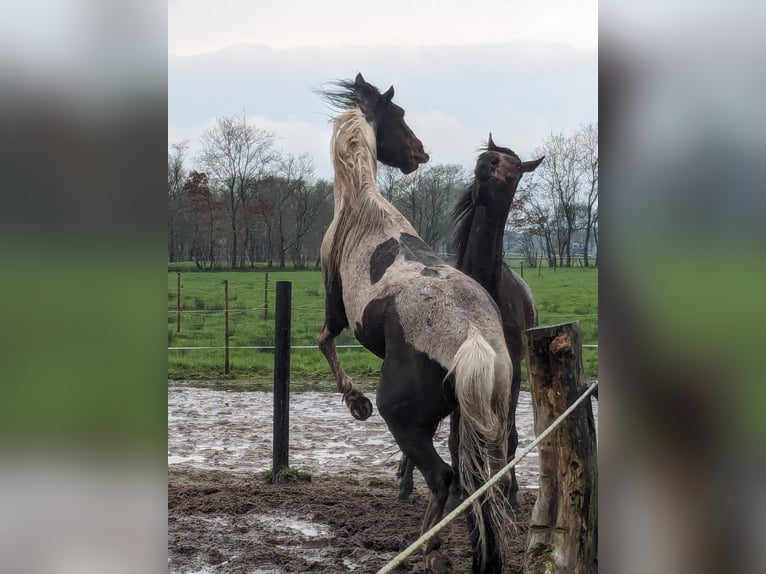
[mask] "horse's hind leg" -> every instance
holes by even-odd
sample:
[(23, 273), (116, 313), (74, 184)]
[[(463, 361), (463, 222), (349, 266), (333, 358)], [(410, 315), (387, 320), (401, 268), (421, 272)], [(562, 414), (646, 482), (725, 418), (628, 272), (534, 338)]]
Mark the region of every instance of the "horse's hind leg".
[(451, 484), (448, 501), (446, 507), (446, 511), (450, 512), (462, 502), (464, 493), (460, 484), (459, 477), (459, 426), (460, 412), (457, 407), (452, 413), (450, 417), (450, 429), (448, 443), (451, 459), (451, 464), (454, 474), (453, 480)]
[(400, 490), (397, 498), (397, 502), (408, 502), (413, 489), (413, 479), (414, 465), (411, 460), (407, 456), (403, 454), (400, 463), (396, 477), (400, 479)]
[[(407, 446), (400, 445), (408, 454), (409, 458), (422, 472), (431, 494), (422, 525), (421, 534), (427, 531), (442, 519), (449, 491), (449, 487), (453, 476), (452, 468), (442, 460), (433, 447), (431, 435), (421, 429), (410, 429), (398, 434)], [(428, 571), (436, 574), (440, 574), (452, 572), (451, 564), (446, 556), (440, 551), (441, 543), (440, 536), (436, 535), (425, 545), (425, 564)]]
[[(431, 494), (420, 533), (426, 532), (442, 518), (453, 474), (451, 467), (442, 460), (434, 448), (432, 440), (433, 433), (414, 424), (405, 417), (394, 417), (384, 404), (379, 406), (380, 413), (386, 421), (397, 443), (409, 461), (420, 469), (429, 488)], [(441, 543), (438, 533), (425, 546), (425, 562), (427, 570), (435, 574), (444, 574), (453, 572), (449, 561), (439, 550)]]
[(346, 373), (340, 364), (336, 350), (335, 339), (345, 327), (345, 325), (338, 327), (339, 323), (333, 322), (330, 318), (326, 318), (317, 340), (319, 348), (326, 358), (336, 380), (338, 391), (343, 395), (345, 402), (354, 418), (362, 421), (370, 417), (373, 411), (371, 402), (358, 390), (353, 387), (352, 379)]
[[(520, 393), (521, 377), (521, 363), (514, 360), (511, 391), (511, 398), (509, 412), (509, 427), (507, 456), (509, 462), (515, 457), (515, 453), (518, 445), (518, 432), (516, 424), (516, 412)], [(518, 500), (519, 485), (516, 476), (515, 467), (511, 469), (511, 480), (510, 491), (508, 494), (509, 501), (515, 512), (521, 509)]]

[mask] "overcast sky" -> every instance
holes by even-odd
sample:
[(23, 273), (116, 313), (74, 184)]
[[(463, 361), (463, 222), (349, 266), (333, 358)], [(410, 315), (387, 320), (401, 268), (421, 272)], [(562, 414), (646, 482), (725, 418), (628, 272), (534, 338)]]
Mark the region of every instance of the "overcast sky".
[(168, 143), (189, 139), (192, 159), (199, 150), (199, 136), (220, 116), (246, 113), (251, 122), (276, 134), (279, 147), (291, 153), (311, 153), (320, 177), (332, 178), (328, 147), (330, 134), (328, 107), (311, 91), (334, 79), (351, 78), (359, 71), (382, 90), (393, 84), (396, 90), (395, 100), (406, 110), (408, 124), (422, 140), (434, 163), (458, 163), (470, 169), (478, 147), (492, 130), (496, 143), (515, 149), (524, 159), (552, 132), (570, 132), (583, 123), (597, 122), (597, 2), (564, 0), (504, 1), (388, 0), (382, 3), (335, 0), (268, 2), (241, 0), (168, 0)]

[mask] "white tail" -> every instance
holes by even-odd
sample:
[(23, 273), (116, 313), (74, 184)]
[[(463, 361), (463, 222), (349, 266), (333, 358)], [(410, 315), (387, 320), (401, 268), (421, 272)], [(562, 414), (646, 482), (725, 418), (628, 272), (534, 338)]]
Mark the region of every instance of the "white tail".
[[(468, 493), (472, 493), (506, 464), (508, 432), (508, 420), (512, 369), (510, 359), (504, 345), (501, 352), (496, 352), (480, 333), (472, 332), (458, 350), (453, 360), (450, 373), (454, 374), (456, 398), (459, 406), (459, 479), (462, 486)], [(493, 488), (482, 499), (472, 505), (478, 537), (482, 566), (486, 563), (488, 552), (497, 552), (497, 544), (502, 542), (504, 526), (513, 522), (507, 511), (509, 506), (502, 489)]]

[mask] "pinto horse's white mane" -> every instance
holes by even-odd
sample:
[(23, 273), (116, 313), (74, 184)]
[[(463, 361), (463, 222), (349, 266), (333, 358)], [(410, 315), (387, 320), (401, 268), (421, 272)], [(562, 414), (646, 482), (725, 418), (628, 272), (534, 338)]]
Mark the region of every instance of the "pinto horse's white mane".
[(335, 172), (335, 200), (341, 206), (355, 208), (361, 198), (367, 195), (371, 191), (378, 191), (376, 182), (377, 172), (377, 156), (375, 132), (358, 107), (341, 114), (334, 119), (331, 143), (331, 155)]
[(345, 244), (358, 245), (368, 236), (374, 236), (386, 228), (398, 232), (416, 233), (409, 222), (381, 194), (376, 181), (377, 173), (377, 156), (375, 132), (358, 107), (339, 114), (333, 121), (333, 132), (331, 142), (331, 155), (335, 172), (334, 194), (336, 227), (331, 257), (335, 266), (341, 261)]

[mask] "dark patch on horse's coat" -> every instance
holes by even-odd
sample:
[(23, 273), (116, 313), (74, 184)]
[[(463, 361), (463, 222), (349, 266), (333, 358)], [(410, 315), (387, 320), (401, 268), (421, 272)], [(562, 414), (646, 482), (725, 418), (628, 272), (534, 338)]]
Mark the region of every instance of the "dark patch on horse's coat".
[(421, 270), (421, 275), (429, 277), (440, 277), (439, 271), (436, 269), (432, 267), (424, 267), (422, 271)]
[(391, 295), (380, 299), (375, 299), (369, 302), (364, 310), (362, 318), (362, 323), (357, 322), (354, 329), (354, 333), (356, 337), (361, 344), (380, 358), (384, 358), (386, 350), (385, 325), (387, 315), (389, 311), (395, 307), (394, 295)]
[[(405, 427), (424, 429), (432, 436), (436, 429), (433, 421), (440, 421), (455, 408), (454, 379), (450, 377), (445, 384), (446, 369), (426, 353), (415, 348), (406, 339), (400, 317), (393, 297), (388, 297), (385, 307), (385, 317), (373, 319), (373, 315), (381, 310), (382, 306), (373, 309), (369, 308), (370, 325), (382, 325), (386, 344), (384, 360), (381, 370), (381, 380), (387, 382), (378, 386), (378, 408), (387, 420), (399, 419)], [(439, 396), (443, 400), (434, 400)]]
[(330, 277), (325, 279), (325, 289), (326, 293), (325, 300), (325, 314), (327, 327), (333, 336), (337, 336), (342, 330), (348, 326), (348, 321), (343, 300), (341, 277), (339, 273), (333, 272)]
[(444, 263), (434, 252), (432, 248), (430, 247), (418, 237), (405, 233), (401, 233), (399, 242), (403, 249), (406, 260), (419, 262), (429, 267), (443, 265)]
[[(411, 412), (412, 417), (423, 415), (423, 403), (431, 403), (427, 411), (441, 419), (457, 406), (454, 391), (454, 376), (450, 375), (445, 381), (446, 369), (429, 357), (427, 353), (417, 350), (406, 340), (394, 296), (390, 295), (385, 297), (373, 300), (365, 307), (361, 324), (357, 322), (354, 332), (359, 342), (379, 357), (385, 359), (384, 364), (389, 363), (385, 370), (389, 379), (390, 391), (392, 395), (422, 393), (422, 397), (407, 403), (409, 409), (418, 404), (417, 413)], [(433, 381), (441, 387), (443, 403), (434, 404), (433, 397), (430, 390), (422, 386), (423, 381)], [(402, 365), (400, 370), (392, 365)]]
[(390, 238), (377, 246), (370, 257), (370, 280), (373, 285), (380, 280), (387, 270), (393, 263), (399, 252), (399, 243), (395, 238)]

